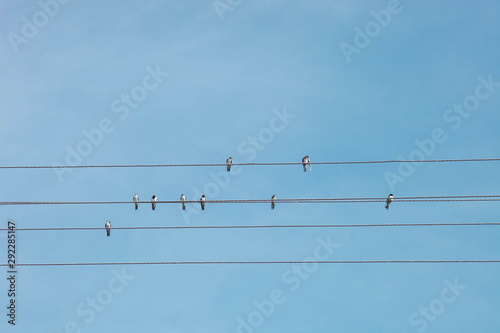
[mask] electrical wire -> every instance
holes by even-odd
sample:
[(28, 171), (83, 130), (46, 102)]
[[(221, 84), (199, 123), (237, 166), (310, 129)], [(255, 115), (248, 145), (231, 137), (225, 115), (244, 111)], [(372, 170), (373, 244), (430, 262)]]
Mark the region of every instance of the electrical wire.
[[(243, 264), (423, 264), (446, 263), (500, 263), (500, 260), (352, 260), (336, 261), (332, 260), (312, 261), (305, 260), (301, 261), (285, 260), (283, 261), (171, 261), (149, 262), (93, 262), (71, 263), (16, 263), (15, 266), (99, 266), (122, 265), (223, 265), (234, 264), (238, 265)], [(9, 267), (9, 264), (0, 264), (0, 266)]]
[[(500, 201), (500, 195), (476, 195), (466, 196), (442, 196), (398, 197), (393, 198), (392, 202), (477, 202)], [(293, 199), (276, 199), (275, 202), (277, 203), (348, 203), (371, 202), (386, 202), (387, 198), (297, 198)], [(136, 203), (133, 201), (1, 201), (0, 205), (83, 205), (106, 204), (127, 204)], [(205, 203), (271, 203), (273, 199), (234, 199), (232, 200), (206, 200)], [(152, 203), (161, 204), (179, 204), (184, 201), (178, 200), (159, 200), (157, 201), (139, 201), (138, 204), (148, 204)], [(183, 203), (200, 203), (200, 200), (190, 200)]]
[[(57, 165), (47, 166), (0, 166), (0, 169), (49, 169), (72, 168), (141, 168), (164, 167), (221, 167), (227, 165), (224, 163), (200, 163), (196, 164), (140, 164), (118, 165)], [(312, 162), (306, 164), (319, 165), (331, 165), (354, 164), (375, 164), (398, 163), (408, 162), (411, 163), (437, 163), (460, 162), (485, 162), (500, 161), (500, 158), (470, 158), (468, 159), (445, 159), (423, 160), (383, 160), (361, 161), (349, 161), (327, 162)], [(302, 165), (302, 162), (250, 162), (248, 163), (232, 163), (233, 166), (273, 166), (296, 165)]]
[[(241, 225), (219, 226), (148, 226), (126, 227), (117, 227), (111, 229), (113, 230), (151, 230), (174, 229), (249, 229), (272, 228), (344, 228), (367, 227), (420, 227), (443, 226), (500, 226), (500, 222), (471, 222), (467, 223), (415, 223), (377, 224), (347, 224), (343, 225), (339, 224), (311, 225)], [(15, 228), (16, 232), (19, 231), (82, 231), (103, 230), (105, 227), (55, 227), (53, 228)], [(7, 231), (11, 229), (4, 228), (6, 229), (0, 229), (0, 231)]]

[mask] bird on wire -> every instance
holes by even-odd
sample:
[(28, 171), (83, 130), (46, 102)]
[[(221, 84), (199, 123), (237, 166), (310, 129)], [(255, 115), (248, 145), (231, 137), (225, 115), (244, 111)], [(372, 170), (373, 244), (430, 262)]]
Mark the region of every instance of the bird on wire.
[(181, 194), (180, 201), (181, 199), (182, 206), (182, 210), (186, 210), (186, 206), (185, 201), (186, 203), (186, 198), (184, 194)]
[(155, 195), (153, 195), (152, 198), (152, 210), (154, 211), (156, 207), (157, 196)]
[(107, 237), (109, 237), (110, 236), (111, 224), (110, 220), (106, 220), (108, 221), (105, 224), (105, 228), (107, 233)]
[(308, 155), (307, 155), (305, 156), (304, 156), (302, 160), (304, 171), (305, 173), (307, 170), (307, 165), (309, 165), (309, 171), (311, 171), (311, 163), (310, 159)]
[(135, 204), (135, 210), (138, 210), (139, 197), (137, 193), (136, 193), (133, 198), (133, 200)]
[(393, 201), (393, 194), (390, 194), (387, 199), (385, 208), (388, 210), (389, 208), (390, 203)]
[(205, 205), (206, 199), (205, 195), (202, 195), (201, 200), (200, 198), (201, 206), (202, 210), (205, 210)]

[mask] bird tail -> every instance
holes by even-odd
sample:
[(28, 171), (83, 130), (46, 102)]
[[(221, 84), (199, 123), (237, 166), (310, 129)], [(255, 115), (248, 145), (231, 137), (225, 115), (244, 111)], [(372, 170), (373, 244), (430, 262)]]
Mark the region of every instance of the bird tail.
[(186, 207), (184, 203), (182, 206), (182, 210), (186, 210)]
[(308, 171), (307, 170), (307, 165), (305, 164), (303, 165), (304, 169), (304, 172)]
[(389, 204), (386, 204), (385, 208), (388, 210), (389, 208)]
[(152, 208), (153, 212), (155, 210), (155, 206), (153, 204)]

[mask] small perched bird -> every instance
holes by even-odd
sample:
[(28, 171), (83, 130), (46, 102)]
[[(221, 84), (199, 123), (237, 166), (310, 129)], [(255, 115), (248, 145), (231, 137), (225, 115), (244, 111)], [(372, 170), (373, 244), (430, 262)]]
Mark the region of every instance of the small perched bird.
[(308, 155), (304, 156), (302, 160), (304, 171), (305, 173), (307, 169), (307, 165), (309, 165), (309, 169), (311, 172), (311, 163), (310, 159)]
[(272, 210), (274, 210), (276, 201), (277, 200), (276, 195), (273, 195), (272, 198), (271, 202), (271, 206)]
[(136, 193), (133, 198), (133, 200), (135, 204), (135, 210), (138, 210), (139, 197), (137, 193)]
[(201, 206), (202, 210), (205, 210), (205, 205), (206, 199), (205, 195), (202, 195), (201, 200), (200, 198)]
[(152, 210), (155, 210), (156, 206), (156, 203), (157, 199), (156, 195), (153, 195), (152, 198)]
[(105, 222), (105, 226), (108, 238), (110, 235), (111, 225), (110, 220), (107, 220), (106, 224)]
[(232, 158), (230, 157), (226, 160), (226, 165), (228, 173), (229, 172), (231, 168), (232, 162)]
[(186, 203), (186, 198), (184, 194), (181, 194), (180, 201), (181, 199), (182, 206), (182, 210), (186, 210), (186, 206), (185, 201)]
[(387, 199), (385, 208), (388, 209), (389, 209), (389, 206), (390, 204), (393, 200), (393, 194), (390, 194)]

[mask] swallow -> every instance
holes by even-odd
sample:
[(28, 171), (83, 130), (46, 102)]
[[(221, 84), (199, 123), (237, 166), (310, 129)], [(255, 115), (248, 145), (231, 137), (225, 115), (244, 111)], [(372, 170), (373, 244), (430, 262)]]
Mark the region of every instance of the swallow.
[(107, 220), (106, 224), (105, 222), (105, 226), (108, 238), (110, 235), (111, 225), (110, 220)]
[(389, 208), (390, 203), (393, 201), (393, 194), (390, 194), (387, 199), (385, 208), (388, 210)]
[(153, 212), (155, 210), (157, 198), (156, 195), (153, 195), (152, 198), (152, 208)]
[(310, 159), (308, 155), (304, 156), (302, 160), (304, 171), (305, 173), (307, 169), (307, 165), (309, 165), (309, 169), (311, 172), (311, 163)]
[(272, 210), (274, 210), (276, 201), (277, 200), (276, 195), (273, 195), (271, 201), (271, 206)]
[(205, 210), (205, 205), (206, 199), (205, 195), (202, 195), (201, 200), (200, 198), (201, 206), (202, 210)]
[(227, 171), (230, 172), (231, 167), (232, 163), (232, 159), (230, 156), (226, 161), (226, 163)]
[(186, 206), (185, 204), (186, 198), (184, 194), (181, 194), (180, 201), (181, 199), (182, 206), (182, 210), (186, 210)]
[(138, 210), (139, 197), (138, 194), (135, 194), (133, 198), (133, 200), (135, 204), (135, 210)]

